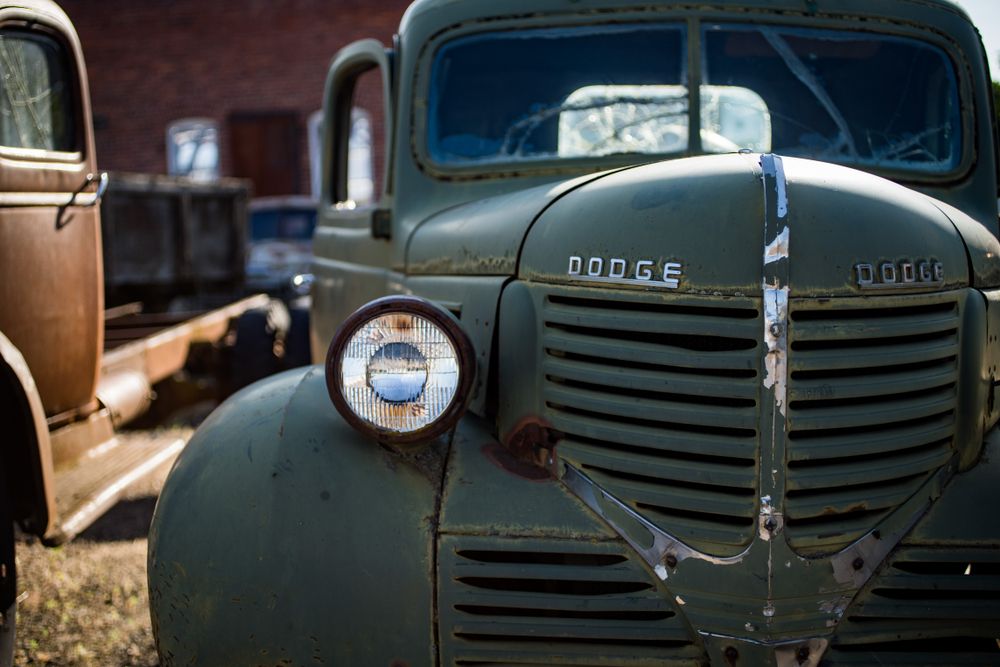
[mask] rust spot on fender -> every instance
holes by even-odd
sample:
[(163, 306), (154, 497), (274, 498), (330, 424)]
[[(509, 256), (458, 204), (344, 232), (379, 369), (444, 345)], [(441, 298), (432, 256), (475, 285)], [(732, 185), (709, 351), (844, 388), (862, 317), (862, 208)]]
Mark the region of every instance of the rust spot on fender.
[(533, 481), (546, 481), (554, 479), (557, 461), (556, 446), (562, 435), (543, 419), (536, 417), (528, 417), (520, 421), (501, 445), (491, 443), (483, 447), (482, 451), (490, 460), (503, 469), (517, 476)]

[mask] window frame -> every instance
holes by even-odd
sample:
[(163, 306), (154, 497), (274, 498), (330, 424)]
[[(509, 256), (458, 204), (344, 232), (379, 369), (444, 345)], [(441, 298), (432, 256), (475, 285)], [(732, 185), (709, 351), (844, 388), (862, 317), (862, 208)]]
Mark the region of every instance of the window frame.
[(965, 175), (971, 167), (973, 148), (974, 123), (969, 119), (967, 105), (972, 93), (963, 90), (963, 82), (968, 82), (968, 76), (962, 76), (961, 70), (951, 50), (943, 43), (930, 39), (930, 34), (922, 31), (910, 32), (870, 29), (857, 24), (851, 24), (834, 27), (819, 23), (815, 25), (774, 21), (758, 22), (721, 20), (701, 20), (698, 24), (701, 52), (697, 55), (702, 85), (706, 85), (703, 74), (707, 69), (707, 52), (705, 34), (713, 25), (728, 29), (753, 31), (754, 26), (767, 25), (802, 35), (812, 31), (818, 34), (836, 32), (864, 35), (914, 42), (934, 50), (941, 55), (949, 67), (949, 74), (954, 86), (958, 108), (957, 113), (961, 135), (958, 145), (959, 153), (952, 168), (933, 171), (867, 164), (862, 160), (856, 161), (813, 158), (801, 155), (801, 159), (811, 159), (887, 176), (893, 180), (911, 183), (939, 183), (952, 181)]
[(0, 158), (23, 162), (37, 163), (40, 167), (46, 164), (77, 167), (88, 159), (86, 126), (89, 121), (84, 112), (84, 107), (82, 103), (81, 68), (77, 50), (65, 38), (63, 32), (56, 27), (39, 21), (14, 18), (6, 19), (0, 15), (0, 34), (9, 33), (21, 33), (42, 41), (48, 41), (59, 50), (69, 85), (70, 103), (67, 107), (71, 110), (73, 128), (72, 133), (75, 149), (71, 151), (16, 147), (0, 144)]
[[(705, 55), (703, 41), (705, 26), (712, 24), (743, 25), (751, 26), (765, 24), (782, 28), (839, 31), (912, 39), (940, 50), (950, 65), (957, 90), (962, 137), (959, 156), (954, 170), (930, 173), (841, 162), (837, 164), (877, 174), (902, 183), (939, 186), (947, 186), (967, 179), (976, 162), (977, 131), (973, 108), (974, 90), (971, 70), (961, 57), (963, 52), (957, 41), (926, 26), (896, 21), (881, 22), (877, 29), (851, 18), (800, 18), (761, 13), (758, 20), (749, 20), (744, 13), (722, 10), (711, 12), (683, 10), (640, 14), (626, 11), (598, 18), (540, 17), (529, 20), (495, 20), (486, 29), (477, 21), (456, 25), (437, 34), (422, 49), (412, 84), (410, 142), (414, 162), (421, 171), (440, 181), (465, 181), (587, 172), (690, 156), (711, 154), (701, 150), (699, 89)], [(639, 22), (680, 23), (687, 62), (685, 83), (689, 89), (689, 150), (678, 153), (638, 155), (632, 154), (587, 158), (544, 159), (496, 164), (448, 165), (434, 162), (429, 149), (429, 114), (433, 66), (441, 48), (451, 41), (472, 35), (492, 32), (528, 30), (532, 28), (566, 28)]]

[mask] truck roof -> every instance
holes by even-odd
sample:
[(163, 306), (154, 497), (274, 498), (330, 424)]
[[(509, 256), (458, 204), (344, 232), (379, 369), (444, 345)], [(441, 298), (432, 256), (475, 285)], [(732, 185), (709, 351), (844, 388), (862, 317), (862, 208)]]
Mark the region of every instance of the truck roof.
[(14, 2), (0, 0), (0, 9), (6, 10), (10, 9), (15, 10), (26, 10), (48, 15), (62, 23), (71, 24), (70, 20), (60, 6), (52, 0), (18, 0)]
[[(471, 16), (483, 17), (506, 15), (530, 15), (549, 12), (588, 13), (598, 9), (672, 9), (691, 9), (691, 3), (678, 0), (639, 4), (632, 0), (525, 0), (511, 0), (501, 3), (491, 0), (415, 0), (405, 12), (401, 22), (400, 32), (405, 33), (409, 25), (421, 17), (437, 14), (444, 23), (447, 16), (466, 21)], [(869, 0), (710, 0), (697, 5), (698, 10), (750, 9), (765, 12), (788, 12), (831, 17), (842, 15), (895, 17), (918, 14), (925, 10), (951, 12), (972, 23), (967, 12), (951, 0), (883, 0), (875, 4)]]

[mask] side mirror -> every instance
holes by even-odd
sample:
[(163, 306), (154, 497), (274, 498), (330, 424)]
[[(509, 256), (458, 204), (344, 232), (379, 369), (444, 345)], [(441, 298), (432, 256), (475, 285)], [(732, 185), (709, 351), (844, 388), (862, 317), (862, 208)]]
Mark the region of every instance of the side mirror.
[[(377, 238), (389, 238), (391, 234), (391, 174), (394, 121), (394, 101), (392, 91), (392, 63), (393, 53), (376, 40), (366, 39), (351, 44), (339, 51), (334, 58), (327, 77), (324, 96), (322, 178), (321, 197), (322, 205), (346, 211), (356, 211), (369, 217), (372, 235)], [(374, 125), (378, 119), (362, 118), (367, 125), (360, 126), (356, 102), (359, 78), (375, 68), (380, 72), (382, 105), (381, 133)], [(371, 154), (374, 136), (382, 136), (381, 146), (385, 146), (380, 179), (369, 178), (373, 175)], [(376, 192), (372, 185), (380, 180), (380, 186)], [(363, 140), (367, 136), (367, 153)], [(362, 172), (369, 170), (368, 179)]]

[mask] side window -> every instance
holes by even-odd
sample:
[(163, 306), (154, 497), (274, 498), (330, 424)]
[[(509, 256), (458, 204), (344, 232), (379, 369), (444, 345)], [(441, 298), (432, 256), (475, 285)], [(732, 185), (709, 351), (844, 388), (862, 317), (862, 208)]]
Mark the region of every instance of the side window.
[[(363, 109), (355, 107), (351, 111), (351, 123), (348, 140), (347, 175), (346, 197), (357, 206), (366, 206), (375, 202), (374, 159), (372, 141), (373, 128), (370, 114)], [(322, 145), (322, 111), (316, 111), (308, 117), (308, 138), (310, 173), (310, 193), (314, 199), (319, 200), (321, 195)]]
[(74, 88), (70, 60), (62, 46), (54, 39), (40, 33), (14, 29), (0, 29), (0, 145), (15, 148), (70, 152), (78, 149), (74, 113)]
[(322, 146), (323, 142), (322, 129), (323, 114), (321, 109), (310, 114), (307, 120), (307, 138), (309, 161), (309, 172), (310, 194), (313, 199), (319, 200), (321, 196), (322, 178)]
[(349, 125), (338, 128), (338, 132), (346, 138), (346, 153), (336, 158), (343, 167), (334, 171), (334, 203), (345, 204), (350, 208), (374, 205), (383, 189), (384, 172), (386, 156), (385, 143), (384, 101), (382, 75), (378, 68), (373, 67), (362, 73), (355, 80), (350, 95), (349, 107)]
[(361, 207), (375, 203), (375, 152), (373, 126), (370, 113), (364, 109), (356, 107), (351, 111), (351, 124), (348, 142), (347, 177), (347, 197)]

